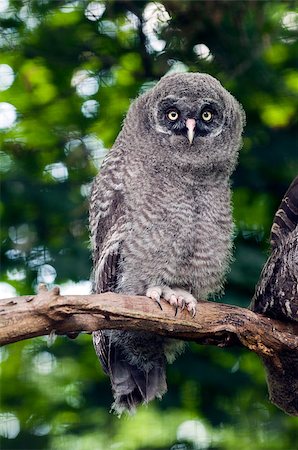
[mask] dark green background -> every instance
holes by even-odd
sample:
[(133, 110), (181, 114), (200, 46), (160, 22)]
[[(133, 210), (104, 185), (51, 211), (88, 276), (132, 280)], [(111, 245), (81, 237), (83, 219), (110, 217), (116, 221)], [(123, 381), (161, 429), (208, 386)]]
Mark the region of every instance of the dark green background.
[[(37, 281), (48, 280), (59, 285), (72, 281), (88, 280), (91, 267), (87, 223), (87, 191), (104, 151), (112, 145), (131, 100), (170, 70), (205, 71), (217, 77), (243, 105), (247, 115), (247, 124), (238, 168), (233, 176), (235, 235), (235, 256), (223, 301), (247, 307), (268, 251), (268, 238), (273, 215), (288, 185), (297, 173), (297, 112), (298, 106), (297, 41), (298, 19), (296, 1), (162, 1), (154, 8), (145, 1), (107, 1), (101, 17), (86, 18), (87, 1), (11, 0), (8, 8), (0, 13), (0, 64), (9, 64), (14, 71), (15, 81), (9, 89), (0, 91), (0, 101), (14, 104), (18, 114), (16, 123), (10, 128), (0, 130), (1, 166), (1, 281), (12, 285), (20, 295), (35, 292)], [(3, 449), (99, 450), (104, 449), (146, 450), (155, 449), (295, 450), (298, 440), (298, 419), (287, 416), (269, 403), (263, 368), (256, 355), (237, 348), (226, 350), (189, 344), (188, 350), (168, 370), (169, 389), (163, 400), (141, 408), (135, 416), (118, 418), (108, 413), (112, 399), (108, 382), (94, 354), (90, 336), (82, 335), (74, 341), (59, 336), (55, 339), (39, 338), (7, 346), (1, 350), (1, 432)], [(74, 74), (79, 70), (90, 77), (83, 85), (99, 87), (90, 95), (83, 95), (81, 83), (76, 91)], [(194, 50), (198, 44), (206, 44), (213, 57), (199, 57)], [(86, 118), (81, 109), (86, 100), (95, 100), (98, 110), (89, 109)], [(68, 173), (58, 179), (52, 165), (58, 163)], [(157, 49), (156, 38), (165, 41), (165, 47)], [(158, 7), (157, 20), (151, 20)], [(56, 269), (57, 277), (50, 276)]]

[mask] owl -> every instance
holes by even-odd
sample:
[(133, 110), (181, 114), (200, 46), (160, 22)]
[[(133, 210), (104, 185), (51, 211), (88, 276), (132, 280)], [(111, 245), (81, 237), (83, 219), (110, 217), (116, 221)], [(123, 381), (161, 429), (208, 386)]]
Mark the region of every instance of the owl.
[[(98, 293), (109, 291), (134, 295), (145, 295), (155, 301), (161, 307), (161, 297), (173, 306), (173, 310), (187, 308), (191, 316), (196, 313), (197, 299), (205, 299), (222, 291), (224, 277), (231, 257), (233, 226), (231, 214), (230, 185), (230, 176), (235, 167), (244, 123), (244, 113), (241, 106), (228, 91), (223, 88), (219, 81), (207, 74), (195, 73), (182, 73), (164, 76), (154, 87), (136, 99), (130, 107), (121, 132), (104, 160), (99, 174), (94, 180), (90, 200), (90, 228), (93, 259), (93, 292)], [(104, 370), (110, 378), (114, 398), (113, 409), (118, 415), (124, 411), (133, 412), (138, 404), (161, 398), (167, 389), (165, 370), (166, 362), (172, 362), (177, 354), (182, 351), (183, 343), (148, 332), (99, 331), (93, 333), (94, 346)]]
[(282, 201), (276, 214), (272, 225), (270, 242), (272, 250), (271, 254), (264, 267), (252, 302), (251, 309), (256, 312), (281, 320), (289, 320), (298, 321), (298, 175), (291, 184)]
[[(298, 322), (298, 177), (296, 177), (287, 191), (275, 216), (272, 227), (270, 240), (272, 251), (263, 269), (252, 301), (251, 310), (279, 320)], [(294, 350), (285, 350), (274, 356), (278, 364), (272, 362), (272, 358), (262, 357), (267, 375), (267, 382), (271, 401), (290, 415), (298, 415), (298, 349)]]

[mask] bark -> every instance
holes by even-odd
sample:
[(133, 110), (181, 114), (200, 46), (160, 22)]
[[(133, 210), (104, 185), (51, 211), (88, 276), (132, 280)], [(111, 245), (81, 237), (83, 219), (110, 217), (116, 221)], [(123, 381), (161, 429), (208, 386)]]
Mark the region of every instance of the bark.
[(192, 318), (187, 310), (180, 311), (175, 316), (175, 311), (166, 301), (162, 302), (162, 311), (155, 302), (146, 297), (125, 295), (113, 293), (61, 296), (57, 287), (49, 291), (42, 284), (37, 295), (33, 295), (6, 299), (0, 301), (0, 344), (3, 345), (30, 338), (49, 334), (54, 332), (58, 334), (65, 334), (73, 332), (90, 332), (100, 329), (120, 329), (153, 332), (164, 336), (224, 347), (235, 345), (242, 345), (259, 354), (274, 359), (275, 354), (285, 350), (293, 350), (298, 348), (298, 324), (284, 323), (257, 314), (247, 309), (225, 304), (202, 301), (198, 303), (196, 316)]
[(298, 378), (298, 323), (284, 323), (255, 313), (248, 309), (225, 304), (202, 301), (198, 303), (196, 316), (192, 318), (187, 310), (175, 312), (169, 304), (162, 301), (162, 311), (158, 305), (146, 297), (125, 295), (113, 293), (61, 296), (57, 287), (48, 292), (45, 285), (41, 285), (37, 295), (32, 295), (0, 300), (0, 345), (7, 344), (30, 338), (54, 333), (75, 335), (80, 332), (90, 332), (100, 329), (120, 329), (140, 331), (148, 331), (169, 337), (222, 347), (241, 345), (258, 354), (264, 362), (267, 372), (267, 380), (270, 398), (272, 402), (289, 414), (298, 416), (298, 396), (296, 386)]

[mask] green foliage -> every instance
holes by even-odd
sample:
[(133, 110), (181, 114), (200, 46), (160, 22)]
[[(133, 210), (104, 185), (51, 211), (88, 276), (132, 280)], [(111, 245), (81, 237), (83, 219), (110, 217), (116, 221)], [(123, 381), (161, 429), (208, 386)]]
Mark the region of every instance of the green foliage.
[[(106, 151), (117, 135), (131, 99), (148, 88), (169, 71), (186, 70), (207, 72), (219, 78), (243, 105), (247, 115), (247, 125), (239, 165), (233, 177), (235, 230), (235, 259), (230, 273), (224, 302), (248, 306), (268, 248), (268, 237), (273, 215), (290, 181), (297, 173), (297, 141), (298, 77), (296, 73), (298, 16), (295, 2), (165, 1), (156, 4), (145, 1), (96, 1), (12, 0), (0, 2), (0, 89), (1, 257), (1, 289), (10, 286), (20, 295), (34, 292), (39, 281), (69, 286), (70, 281), (75, 282), (72, 293), (78, 292), (89, 277), (91, 267), (87, 227), (88, 189)], [(297, 445), (297, 419), (288, 417), (268, 402), (263, 367), (256, 356), (240, 349), (225, 350), (194, 345), (168, 369), (169, 392), (162, 401), (140, 409), (136, 416), (117, 418), (108, 413), (112, 399), (108, 383), (98, 364), (88, 335), (82, 335), (74, 341), (61, 337), (39, 338), (1, 348), (1, 402), (2, 410), (0, 430), (3, 449), (142, 449), (291, 450)], [(13, 69), (14, 78), (10, 83), (6, 65)], [(2, 109), (7, 102), (12, 110)]]

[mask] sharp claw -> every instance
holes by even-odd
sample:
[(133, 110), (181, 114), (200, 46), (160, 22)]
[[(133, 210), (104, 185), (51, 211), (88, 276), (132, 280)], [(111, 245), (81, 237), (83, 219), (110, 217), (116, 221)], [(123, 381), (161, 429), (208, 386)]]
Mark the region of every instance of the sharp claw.
[(175, 311), (175, 318), (177, 316), (178, 310), (178, 306), (177, 304)]
[(162, 304), (161, 306), (160, 300), (155, 299), (155, 301), (158, 305), (161, 310), (162, 311), (163, 311)]
[(184, 299), (182, 302), (181, 310), (182, 312), (185, 308), (185, 304), (186, 306)]
[(194, 318), (196, 314), (196, 309), (194, 306), (191, 310), (191, 317)]

